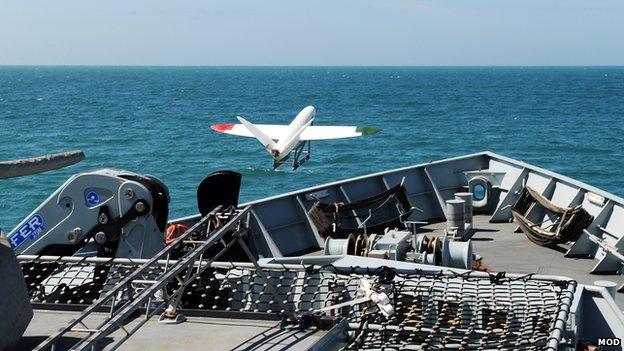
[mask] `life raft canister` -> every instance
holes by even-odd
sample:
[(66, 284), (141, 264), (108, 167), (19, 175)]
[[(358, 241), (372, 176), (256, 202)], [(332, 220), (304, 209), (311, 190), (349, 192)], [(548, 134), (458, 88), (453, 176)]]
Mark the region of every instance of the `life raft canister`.
[(174, 242), (177, 238), (188, 230), (187, 226), (183, 224), (173, 224), (169, 226), (168, 227), (164, 236), (165, 244), (166, 245), (168, 245)]

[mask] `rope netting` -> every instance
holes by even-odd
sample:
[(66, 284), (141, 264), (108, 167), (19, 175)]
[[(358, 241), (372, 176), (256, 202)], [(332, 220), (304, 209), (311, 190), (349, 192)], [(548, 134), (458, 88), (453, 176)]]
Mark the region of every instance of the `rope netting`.
[[(337, 318), (345, 318), (349, 327), (347, 350), (370, 349), (390, 350), (395, 349), (450, 349), (473, 350), (506, 349), (541, 350), (559, 342), (562, 323), (571, 302), (576, 282), (553, 279), (537, 279), (531, 275), (521, 276), (490, 275), (473, 272), (459, 274), (449, 271), (436, 275), (429, 275), (419, 272), (404, 274), (387, 268), (364, 270), (359, 268), (341, 269), (332, 266), (312, 267), (289, 265), (263, 265), (260, 272), (252, 264), (216, 262), (186, 288), (181, 303), (183, 309), (268, 313), (282, 314), (286, 311), (299, 316), (306, 313), (330, 315)], [(97, 263), (84, 261), (66, 262), (60, 260), (43, 262), (30, 259), (21, 263), (32, 301), (59, 304), (90, 304), (136, 267), (135, 263), (112, 260), (106, 263)], [(362, 279), (367, 280), (375, 290), (387, 294), (395, 312), (387, 318), (373, 302), (357, 303), (333, 310), (318, 312), (317, 310), (354, 300), (357, 296)], [(166, 266), (158, 265), (141, 277), (147, 281), (160, 275)], [(176, 290), (180, 283), (173, 279), (162, 292), (163, 298)], [(142, 282), (137, 281), (133, 289), (141, 289)]]

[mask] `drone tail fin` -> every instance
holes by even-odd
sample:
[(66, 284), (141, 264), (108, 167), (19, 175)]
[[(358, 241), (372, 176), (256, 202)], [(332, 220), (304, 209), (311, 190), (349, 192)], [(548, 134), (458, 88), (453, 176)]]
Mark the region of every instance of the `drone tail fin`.
[(252, 123), (239, 116), (237, 118), (245, 127), (263, 146), (267, 150), (271, 156), (275, 157), (275, 155), (277, 144), (268, 136), (264, 133)]

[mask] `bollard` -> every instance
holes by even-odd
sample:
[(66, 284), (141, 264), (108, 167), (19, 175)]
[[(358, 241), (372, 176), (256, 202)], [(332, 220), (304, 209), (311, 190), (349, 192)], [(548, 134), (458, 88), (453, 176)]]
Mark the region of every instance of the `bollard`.
[(458, 192), (460, 193), (455, 193), (455, 199), (463, 200), (465, 201), (464, 216), (464, 220), (467, 225), (472, 226), (473, 220), (473, 194), (470, 192)]
[(465, 205), (465, 201), (463, 200), (452, 199), (446, 201), (446, 205), (447, 209), (446, 213), (447, 219), (447, 233), (451, 233), (454, 228), (456, 228), (456, 233), (455, 237), (459, 238), (463, 237), (465, 229), (464, 209)]

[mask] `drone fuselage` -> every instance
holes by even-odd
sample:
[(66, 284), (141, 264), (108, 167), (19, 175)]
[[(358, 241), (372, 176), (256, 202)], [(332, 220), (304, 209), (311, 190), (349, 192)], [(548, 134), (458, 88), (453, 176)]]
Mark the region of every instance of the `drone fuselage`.
[(302, 144), (300, 136), (305, 129), (307, 127), (312, 124), (315, 116), (315, 108), (312, 106), (308, 106), (301, 110), (289, 125), (284, 133), (277, 142), (276, 146), (272, 149), (273, 153), (272, 154), (275, 162), (285, 161), (290, 155), (290, 153)]

